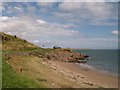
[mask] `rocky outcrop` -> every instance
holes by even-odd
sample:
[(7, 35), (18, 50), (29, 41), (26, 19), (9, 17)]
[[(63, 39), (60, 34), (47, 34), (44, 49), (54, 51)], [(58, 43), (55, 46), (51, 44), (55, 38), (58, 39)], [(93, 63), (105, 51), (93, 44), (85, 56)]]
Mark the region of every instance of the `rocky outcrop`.
[(78, 62), (78, 60), (84, 60), (85, 59), (87, 55), (84, 55), (80, 53), (74, 52), (70, 50), (64, 49), (60, 49), (58, 50), (54, 50), (49, 53), (48, 53), (44, 56), (44, 60), (55, 60), (67, 62)]

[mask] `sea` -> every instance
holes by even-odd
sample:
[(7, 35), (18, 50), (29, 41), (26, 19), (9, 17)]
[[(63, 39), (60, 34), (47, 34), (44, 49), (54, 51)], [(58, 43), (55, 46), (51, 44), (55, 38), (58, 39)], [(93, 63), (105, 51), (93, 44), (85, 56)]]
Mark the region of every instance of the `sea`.
[(118, 69), (118, 54), (119, 50), (115, 49), (109, 50), (111, 49), (107, 50), (75, 50), (75, 52), (78, 52), (83, 54), (88, 55), (90, 56), (90, 60), (88, 60), (88, 62), (84, 64), (80, 63), (80, 65), (79, 63), (80, 67), (91, 69), (93, 69), (102, 73), (110, 74), (111, 75), (118, 76), (119, 75), (118, 72), (119, 72)]

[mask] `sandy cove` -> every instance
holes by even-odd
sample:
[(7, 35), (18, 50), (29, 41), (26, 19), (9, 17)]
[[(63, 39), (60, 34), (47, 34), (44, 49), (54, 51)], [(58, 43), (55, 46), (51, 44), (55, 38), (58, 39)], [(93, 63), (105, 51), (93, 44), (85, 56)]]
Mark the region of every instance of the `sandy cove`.
[(43, 62), (43, 64), (47, 64), (54, 72), (61, 73), (64, 77), (69, 78), (76, 80), (76, 82), (80, 82), (84, 84), (88, 85), (95, 88), (103, 87), (104, 88), (118, 88), (118, 77), (117, 77), (110, 75), (104, 74), (93, 70), (89, 70), (84, 68), (80, 68), (80, 66), (79, 66), (74, 63), (61, 62), (57, 61), (54, 61), (50, 60), (52, 61)]

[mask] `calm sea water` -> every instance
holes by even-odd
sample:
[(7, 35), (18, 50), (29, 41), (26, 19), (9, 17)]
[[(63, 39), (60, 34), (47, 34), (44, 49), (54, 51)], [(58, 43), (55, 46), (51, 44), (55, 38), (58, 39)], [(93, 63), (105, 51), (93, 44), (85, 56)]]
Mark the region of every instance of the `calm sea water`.
[(81, 67), (85, 67), (90, 69), (94, 69), (104, 73), (111, 74), (117, 76), (118, 76), (118, 50), (75, 50), (76, 52), (80, 52), (80, 53), (89, 55), (91, 59), (85, 64), (80, 64)]

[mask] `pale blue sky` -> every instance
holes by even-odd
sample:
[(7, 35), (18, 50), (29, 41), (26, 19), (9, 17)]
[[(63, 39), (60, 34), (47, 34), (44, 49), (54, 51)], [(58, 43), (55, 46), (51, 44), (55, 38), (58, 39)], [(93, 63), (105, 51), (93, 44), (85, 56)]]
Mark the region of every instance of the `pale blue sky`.
[(118, 28), (118, 3), (116, 2), (65, 2), (15, 2), (17, 3), (9, 2), (4, 2), (2, 5), (2, 14), (3, 28), (3, 32), (5, 32), (11, 34), (15, 34), (27, 40), (40, 46), (44, 44), (46, 48), (47, 47), (51, 47), (55, 45), (62, 46), (62, 47), (81, 48), (102, 49), (114, 49), (118, 48), (118, 33), (119, 35)]

